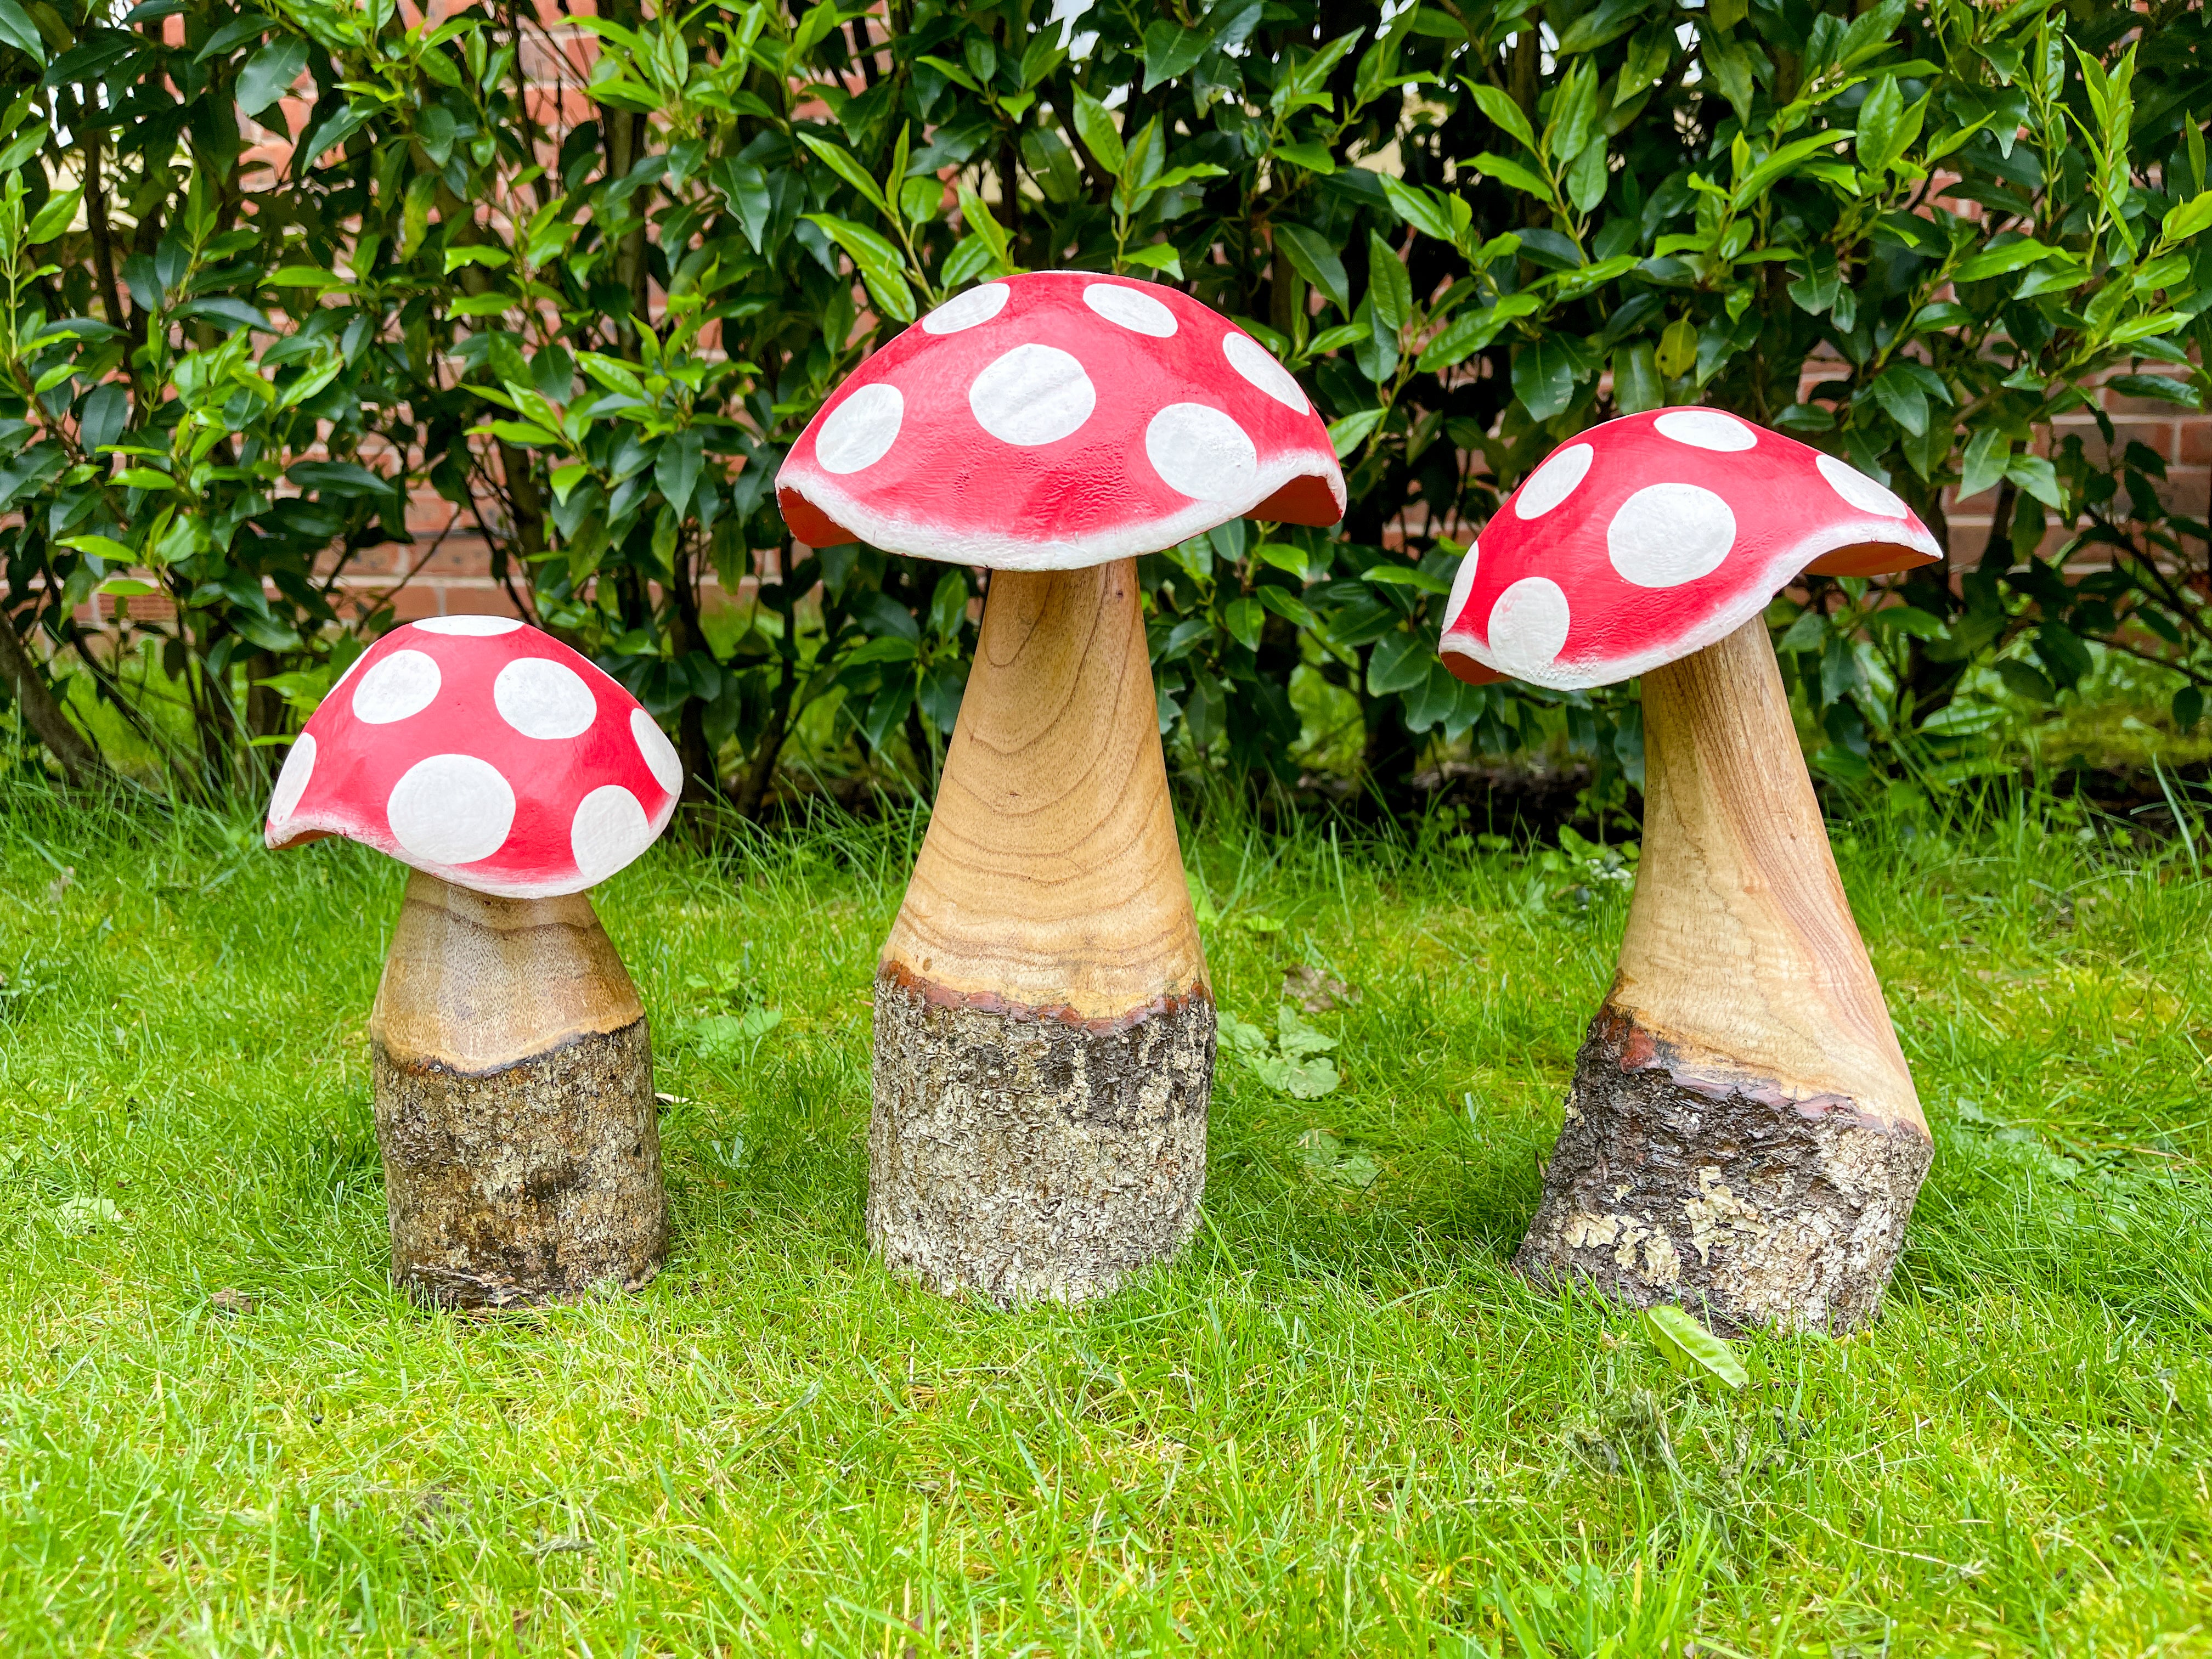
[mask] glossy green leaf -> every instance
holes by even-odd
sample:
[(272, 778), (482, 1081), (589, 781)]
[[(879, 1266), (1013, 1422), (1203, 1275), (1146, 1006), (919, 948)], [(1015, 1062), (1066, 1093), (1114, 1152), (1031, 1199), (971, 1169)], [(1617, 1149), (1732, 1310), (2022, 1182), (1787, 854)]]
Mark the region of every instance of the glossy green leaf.
[(1126, 157), (1121, 136), (1111, 115), (1097, 99), (1079, 88), (1073, 92), (1074, 123), (1079, 137), (1107, 174), (1116, 177), (1121, 173)]
[(1394, 335), (1402, 329), (1411, 316), (1413, 303), (1411, 279), (1404, 261), (1380, 235), (1370, 232), (1369, 239), (1369, 293), (1374, 306), (1376, 318)]
[(0, 39), (27, 55), (42, 66), (46, 61), (45, 45), (37, 27), (16, 0), (0, 0)]
[(25, 234), (25, 240), (36, 245), (50, 240), (70, 228), (82, 200), (82, 189), (71, 188), (54, 194), (31, 222)]
[(1308, 605), (1285, 589), (1273, 586), (1263, 585), (1255, 589), (1255, 594), (1264, 607), (1299, 628), (1310, 629), (1318, 626), (1318, 619)]
[(1361, 445), (1389, 411), (1384, 408), (1372, 408), (1355, 412), (1329, 424), (1328, 432), (1334, 452), (1340, 459), (1346, 458)]
[(1731, 1389), (1741, 1389), (1749, 1381), (1749, 1373), (1731, 1346), (1684, 1309), (1669, 1303), (1646, 1309), (1640, 1318), (1648, 1339), (1663, 1358), (1678, 1372), (1707, 1381), (1717, 1382)]
[(1223, 623), (1225, 629), (1237, 641), (1249, 649), (1257, 650), (1264, 622), (1264, 611), (1259, 602), (1249, 597), (1241, 597), (1233, 600), (1223, 609)]
[(1521, 349), (1514, 356), (1511, 376), (1514, 392), (1532, 419), (1541, 422), (1564, 411), (1573, 398), (1577, 379), (1577, 356), (1564, 340), (1548, 336)]
[(1373, 565), (1362, 573), (1362, 580), (1416, 588), (1422, 592), (1435, 594), (1448, 594), (1451, 585), (1409, 564)]
[(1971, 282), (2014, 271), (2058, 255), (2061, 251), (2031, 238), (2022, 238), (1987, 246), (1960, 263), (1953, 271), (1955, 281)]
[(1161, 242), (1128, 249), (1123, 256), (1123, 264), (1160, 271), (1176, 280), (1182, 280), (1183, 276), (1179, 251), (1170, 243)]
[(1335, 158), (1327, 145), (1315, 142), (1276, 144), (1271, 154), (1279, 161), (1285, 161), (1312, 173), (1326, 175), (1333, 174), (1336, 170)]
[(888, 315), (902, 324), (912, 322), (918, 313), (913, 294), (904, 277), (902, 253), (883, 236), (865, 227), (831, 215), (815, 213), (803, 216), (823, 228), (852, 258), (872, 300)]
[(1340, 313), (1349, 315), (1352, 310), (1347, 275), (1340, 255), (1323, 236), (1305, 226), (1280, 221), (1273, 227), (1276, 245), (1283, 251), (1297, 273), (1334, 302)]
[(809, 151), (822, 160), (840, 179), (860, 192), (863, 198), (888, 218), (892, 211), (881, 187), (856, 159), (841, 146), (815, 135), (802, 131), (796, 136)]
[(250, 117), (258, 116), (290, 90), (307, 64), (308, 43), (297, 36), (283, 36), (260, 49), (248, 59), (236, 82), (236, 100), (240, 112)]
[(1432, 192), (1385, 174), (1378, 181), (1393, 210), (1411, 227), (1432, 239), (1449, 243), (1454, 240), (1454, 230), (1448, 209), (1439, 203)]
[(1464, 83), (1486, 117), (1533, 155), (1538, 152), (1537, 138), (1527, 116), (1508, 94), (1496, 86), (1470, 80)]
[(94, 555), (112, 563), (128, 565), (138, 563), (140, 556), (134, 550), (111, 538), (95, 533), (82, 533), (62, 538), (61, 544), (82, 552)]
[(2011, 443), (2000, 428), (1985, 426), (1974, 433), (1965, 450), (1960, 497), (1967, 500), (1985, 491), (2002, 481), (2011, 456)]
[(1541, 202), (1550, 203), (1556, 199), (1555, 191), (1547, 181), (1522, 164), (1486, 151), (1474, 157), (1470, 164), (1478, 171)]

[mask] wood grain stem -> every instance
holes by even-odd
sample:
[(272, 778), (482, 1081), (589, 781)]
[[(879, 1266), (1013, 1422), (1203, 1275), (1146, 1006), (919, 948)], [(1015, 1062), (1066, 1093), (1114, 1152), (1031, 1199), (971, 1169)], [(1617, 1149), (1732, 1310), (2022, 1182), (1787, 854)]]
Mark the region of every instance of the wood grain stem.
[(1643, 852), (1610, 1004), (1692, 1066), (1721, 1079), (1760, 1085), (1791, 1102), (1839, 1106), (1886, 1126), (1912, 1125), (1925, 1139), (1926, 1125), (1880, 988), (1845, 896), (1801, 750), (1766, 625), (1759, 617), (1713, 646), (1643, 678), (1646, 775)]
[(881, 954), (880, 969), (947, 995), (1088, 1021), (1112, 1021), (1149, 1006), (1206, 990), (1206, 964), (1183, 872), (1167, 781), (1133, 560), (1073, 571), (994, 574), (971, 671), (929, 826), (901, 910)]
[(571, 1298), (603, 1285), (635, 1289), (657, 1272), (668, 1238), (647, 1024), (637, 994), (585, 895), (529, 901), (483, 896), (417, 872), (410, 878), (370, 1023), (376, 1121), (385, 1166), (394, 1281), (419, 1299), (448, 1305), (494, 1306)]

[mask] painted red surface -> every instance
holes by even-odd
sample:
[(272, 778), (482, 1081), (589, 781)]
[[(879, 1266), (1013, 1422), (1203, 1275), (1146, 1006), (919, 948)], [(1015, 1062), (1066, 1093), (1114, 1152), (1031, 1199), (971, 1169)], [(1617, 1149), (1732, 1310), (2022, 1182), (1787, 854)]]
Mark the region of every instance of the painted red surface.
[(1201, 303), (1163, 285), (1096, 273), (1039, 272), (985, 282), (955, 296), (870, 357), (830, 398), (791, 450), (778, 477), (779, 501), (794, 536), (813, 546), (861, 538), (891, 551), (967, 564), (1018, 569), (1071, 568), (1160, 550), (1237, 516), (1328, 526), (1342, 516), (1346, 489), (1325, 426), (1295, 380), (1256, 341)]
[(1691, 654), (1741, 627), (1804, 571), (1864, 577), (1911, 568), (1939, 556), (1938, 543), (1905, 504), (1881, 483), (1805, 444), (1715, 410), (1681, 407), (1626, 416), (1589, 429), (1560, 446), (1514, 490), (1464, 557), (1448, 604), (1440, 652), (1453, 674), (1474, 684), (1508, 677), (1566, 690), (1612, 684)]
[(629, 692), (585, 658), (540, 631), (509, 619), (464, 616), (433, 618), (392, 629), (361, 656), (324, 701), (290, 751), (270, 800), (264, 839), (278, 849), (330, 836), (348, 836), (458, 885), (505, 896), (542, 897), (577, 891), (608, 877), (638, 856), (665, 829), (680, 793), (681, 768), (671, 744)]

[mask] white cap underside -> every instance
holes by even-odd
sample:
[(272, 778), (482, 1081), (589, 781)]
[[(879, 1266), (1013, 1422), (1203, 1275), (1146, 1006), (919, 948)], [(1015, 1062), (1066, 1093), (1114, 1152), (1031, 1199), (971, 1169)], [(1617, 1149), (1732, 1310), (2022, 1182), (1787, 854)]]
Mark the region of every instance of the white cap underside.
[(1595, 663), (1556, 661), (1540, 672), (1500, 667), (1470, 633), (1449, 629), (1439, 639), (1439, 652), (1469, 657), (1506, 678), (1561, 691), (1593, 689), (1632, 678), (1692, 654), (1723, 639), (1758, 615), (1785, 586), (1816, 558), (1845, 547), (1869, 544), (1908, 546), (1936, 557), (1942, 550), (1931, 534), (1893, 519), (1870, 517), (1818, 532), (1769, 560), (1760, 581), (1743, 585), (1695, 628), (1667, 642), (1617, 659)]
[(863, 541), (888, 551), (957, 564), (1018, 571), (1073, 569), (1163, 550), (1219, 524), (1244, 516), (1293, 481), (1304, 476), (1324, 479), (1341, 511), (1346, 498), (1334, 455), (1315, 450), (1282, 454), (1260, 465), (1249, 498), (1196, 501), (1172, 514), (1124, 525), (1070, 541), (1042, 541), (987, 530), (960, 531), (875, 511), (849, 495), (832, 477), (814, 467), (787, 467), (777, 481)]

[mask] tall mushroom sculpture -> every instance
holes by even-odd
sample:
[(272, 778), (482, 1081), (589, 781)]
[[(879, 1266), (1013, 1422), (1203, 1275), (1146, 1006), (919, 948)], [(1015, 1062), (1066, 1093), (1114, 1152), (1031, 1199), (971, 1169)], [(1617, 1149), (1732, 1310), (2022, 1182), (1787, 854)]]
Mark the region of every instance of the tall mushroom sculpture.
[(1134, 561), (1238, 515), (1323, 526), (1340, 517), (1345, 489), (1326, 430), (1294, 379), (1251, 337), (1187, 295), (1151, 283), (1075, 272), (1041, 272), (987, 282), (955, 296), (873, 356), (834, 393), (793, 448), (777, 479), (783, 514), (795, 536), (814, 546), (860, 540), (899, 553), (992, 568), (980, 638), (928, 830), (877, 973), (868, 1232), (891, 1266), (945, 1291), (1079, 1301), (1176, 1250), (1197, 1225), (1216, 1022), (1170, 807)]
[(1612, 420), (1562, 446), (1522, 482), (1466, 556), (1448, 606), (1441, 652), (1455, 675), (1475, 683), (1505, 677), (1565, 690), (1643, 676), (1646, 803), (1642, 855), (1615, 981), (1583, 1043), (1540, 1206), (1515, 1264), (1533, 1278), (1575, 1274), (1634, 1304), (1684, 1300), (1723, 1328), (1848, 1328), (1871, 1315), (1887, 1280), (1932, 1147), (1911, 1076), (1843, 890), (1806, 769), (1762, 612), (1801, 571), (1865, 576), (1912, 568), (1939, 554), (1930, 533), (1890, 490), (1832, 457), (1717, 410), (1680, 407)]
[(665, 1252), (666, 1225), (647, 1026), (641, 1000), (584, 891), (627, 865), (652, 844), (674, 813), (683, 775), (676, 752), (645, 710), (600, 669), (547, 635), (505, 617), (448, 616), (398, 628), (365, 652), (312, 716), (280, 773), (269, 808), (264, 840), (274, 849), (339, 835), (365, 843), (413, 867), (370, 1019), (375, 1116), (385, 1165), (394, 1280), (420, 1300), (474, 1307), (562, 1299), (611, 1282), (632, 1289), (653, 1276)]

